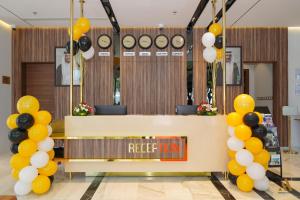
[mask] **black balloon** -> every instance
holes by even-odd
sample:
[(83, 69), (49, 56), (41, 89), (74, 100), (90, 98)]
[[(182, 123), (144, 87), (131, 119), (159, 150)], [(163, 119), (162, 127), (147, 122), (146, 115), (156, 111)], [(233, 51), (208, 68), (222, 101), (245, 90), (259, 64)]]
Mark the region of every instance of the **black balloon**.
[(51, 184), (52, 184), (54, 180), (54, 176), (53, 175), (48, 177), (50, 180)]
[[(76, 55), (78, 53), (79, 47), (77, 42), (75, 41), (73, 41), (73, 55)], [(66, 48), (67, 53), (71, 54), (70, 53), (70, 41), (68, 41), (65, 48)]]
[(262, 126), (261, 124), (257, 126), (252, 129), (252, 132), (254, 137), (262, 138), (266, 137), (267, 133), (267, 129), (263, 124)]
[(255, 127), (257, 126), (259, 122), (259, 118), (257, 114), (253, 112), (249, 112), (251, 113), (247, 113), (243, 118), (244, 125), (245, 123), (246, 125), (251, 127)]
[(14, 154), (18, 153), (18, 148), (19, 144), (16, 144), (12, 143), (10, 149), (13, 154)]
[(34, 120), (33, 116), (27, 113), (23, 113), (25, 114), (20, 114), (17, 119), (16, 122), (17, 126), (22, 129), (28, 129), (33, 126), (34, 122)]
[(219, 49), (222, 49), (223, 47), (223, 37), (224, 36), (220, 35), (216, 37), (214, 46)]
[(79, 46), (79, 49), (84, 52), (88, 51), (91, 47), (92, 45), (91, 39), (90, 38), (86, 36), (81, 36), (83, 37), (80, 37), (78, 42)]
[(26, 129), (14, 128), (16, 129), (12, 129), (9, 134), (8, 137), (11, 142), (15, 144), (21, 143), (24, 140), (28, 138), (28, 134)]
[(238, 183), (236, 183), (238, 176), (235, 176), (230, 173), (229, 173), (228, 177), (231, 183), (235, 185)]

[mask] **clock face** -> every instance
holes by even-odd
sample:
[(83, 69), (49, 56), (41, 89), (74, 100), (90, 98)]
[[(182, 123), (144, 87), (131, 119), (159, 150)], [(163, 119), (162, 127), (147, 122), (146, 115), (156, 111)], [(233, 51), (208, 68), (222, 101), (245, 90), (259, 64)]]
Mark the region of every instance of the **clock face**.
[(171, 40), (171, 44), (173, 48), (177, 49), (181, 49), (185, 44), (185, 40), (183, 36), (181, 35), (174, 35)]
[(161, 34), (159, 35), (155, 38), (155, 46), (160, 49), (163, 49), (167, 47), (169, 42), (168, 38), (166, 38), (168, 37), (162, 34)]
[(97, 43), (100, 48), (105, 49), (109, 48), (111, 46), (112, 42), (111, 38), (110, 36), (106, 34), (103, 34), (99, 36), (97, 40)]
[(122, 40), (122, 44), (124, 48), (128, 49), (132, 49), (136, 44), (136, 40), (133, 35), (125, 35)]
[(152, 39), (149, 35), (143, 34), (145, 35), (141, 35), (139, 38), (138, 43), (140, 47), (140, 48), (145, 49), (149, 49), (152, 45)]

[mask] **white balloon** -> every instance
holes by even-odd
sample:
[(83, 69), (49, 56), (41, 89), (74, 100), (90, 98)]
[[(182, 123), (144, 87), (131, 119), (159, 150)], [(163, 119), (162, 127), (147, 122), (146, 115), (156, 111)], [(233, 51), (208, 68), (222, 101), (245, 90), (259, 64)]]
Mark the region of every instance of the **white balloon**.
[(235, 137), (234, 127), (228, 126), (228, 131), (229, 135), (233, 137), (234, 135)]
[(54, 145), (54, 140), (52, 138), (48, 137), (42, 141), (41, 140), (38, 144), (38, 150), (47, 152), (53, 149)]
[(91, 48), (87, 51), (82, 53), (83, 57), (87, 60), (91, 59), (94, 55), (94, 49), (92, 45)]
[(240, 165), (245, 166), (250, 166), (253, 162), (254, 158), (251, 152), (245, 149), (242, 149), (238, 151), (235, 155), (236, 160)]
[(230, 150), (234, 151), (238, 151), (244, 148), (244, 143), (243, 141), (238, 139), (235, 137), (230, 137), (227, 141), (227, 145)]
[(22, 196), (20, 195), (25, 195), (31, 192), (32, 188), (32, 184), (30, 183), (25, 183), (19, 180), (14, 186), (14, 191), (16, 194)]
[(35, 167), (31, 166), (26, 166), (28, 167), (24, 167), (19, 173), (19, 180), (25, 183), (30, 183), (31, 185), (31, 183), (38, 175), (38, 171)]
[(214, 45), (215, 41), (216, 38), (214, 34), (210, 32), (206, 32), (202, 37), (202, 44), (206, 47), (212, 47)]
[(47, 126), (48, 130), (48, 136), (51, 136), (53, 131), (52, 127), (49, 125)]
[(250, 178), (252, 178), (254, 180), (259, 180), (261, 179), (266, 175), (265, 170), (265, 169), (261, 164), (254, 162), (253, 164), (248, 167), (247, 167), (246, 171)]
[(216, 60), (217, 52), (216, 54), (216, 49), (213, 47), (208, 47), (206, 48), (205, 48), (203, 52), (203, 56), (206, 61), (206, 62), (211, 63), (212, 63)]
[(47, 153), (43, 151), (37, 151), (37, 152), (33, 154), (30, 160), (32, 166), (36, 167), (37, 168), (41, 168), (47, 165), (48, 161), (49, 161), (49, 157), (48, 153)]
[(263, 178), (259, 180), (255, 180), (254, 182), (254, 186), (257, 190), (261, 191), (265, 191), (268, 190), (269, 186), (269, 180), (265, 175), (264, 178)]

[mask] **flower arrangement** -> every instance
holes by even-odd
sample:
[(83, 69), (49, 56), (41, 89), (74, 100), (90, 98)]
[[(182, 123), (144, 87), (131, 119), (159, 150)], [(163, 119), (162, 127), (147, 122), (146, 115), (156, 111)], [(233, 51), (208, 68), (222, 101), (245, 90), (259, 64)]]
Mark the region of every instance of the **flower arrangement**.
[(92, 113), (93, 110), (92, 107), (87, 104), (88, 103), (83, 102), (74, 107), (73, 111), (73, 115), (76, 116), (86, 116)]
[(210, 104), (204, 101), (198, 106), (197, 110), (197, 114), (200, 115), (202, 115), (213, 116), (217, 114), (217, 107), (214, 107)]

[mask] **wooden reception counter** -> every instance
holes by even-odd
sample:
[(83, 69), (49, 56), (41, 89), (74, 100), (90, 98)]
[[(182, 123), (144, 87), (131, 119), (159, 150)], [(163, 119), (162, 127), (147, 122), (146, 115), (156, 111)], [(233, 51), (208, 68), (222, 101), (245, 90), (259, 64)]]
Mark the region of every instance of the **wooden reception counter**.
[(226, 141), (228, 137), (225, 116), (220, 115), (216, 116), (177, 116), (155, 115), (151, 116), (139, 115), (128, 115), (126, 116), (89, 116), (85, 117), (69, 116), (65, 116), (65, 156), (66, 160), (65, 167), (65, 172), (203, 172), (226, 171), (226, 164), (228, 160), (226, 145)]

